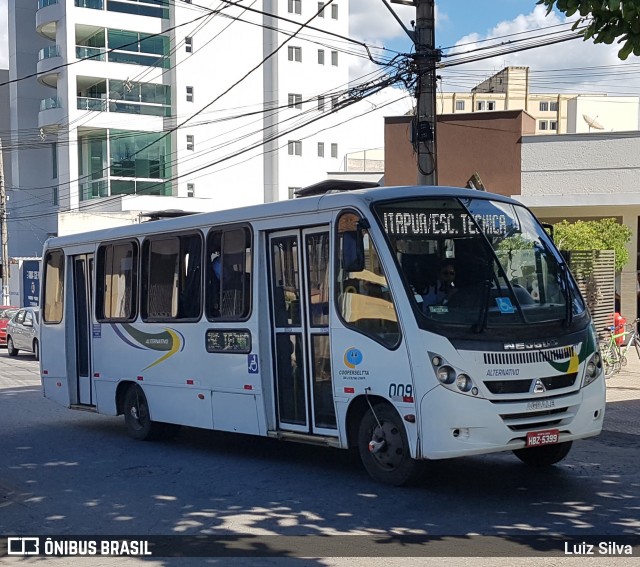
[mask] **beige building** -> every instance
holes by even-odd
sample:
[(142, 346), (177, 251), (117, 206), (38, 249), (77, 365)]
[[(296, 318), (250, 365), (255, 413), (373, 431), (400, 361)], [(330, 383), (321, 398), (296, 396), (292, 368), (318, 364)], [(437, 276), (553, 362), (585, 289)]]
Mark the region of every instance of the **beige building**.
[(532, 93), (530, 85), (530, 67), (507, 67), (480, 83), (469, 92), (439, 93), (437, 97), (437, 114), (473, 113), (512, 110), (524, 110), (535, 119), (535, 134), (543, 134), (584, 133), (594, 131), (612, 132), (638, 130), (640, 113), (640, 97), (629, 97), (609, 96), (603, 93), (586, 94), (570, 93)]

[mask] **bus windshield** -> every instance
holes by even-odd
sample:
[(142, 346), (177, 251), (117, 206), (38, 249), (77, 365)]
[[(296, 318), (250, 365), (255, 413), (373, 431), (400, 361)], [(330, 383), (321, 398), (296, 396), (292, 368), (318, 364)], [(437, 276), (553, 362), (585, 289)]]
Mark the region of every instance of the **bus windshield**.
[(444, 197), (385, 202), (373, 207), (395, 256), (416, 311), (424, 322), (447, 326), (467, 326), (478, 333), (488, 329), (503, 329), (522, 324), (561, 321), (570, 323), (574, 316), (584, 313), (585, 306), (563, 259), (540, 224), (525, 207), (486, 199)]

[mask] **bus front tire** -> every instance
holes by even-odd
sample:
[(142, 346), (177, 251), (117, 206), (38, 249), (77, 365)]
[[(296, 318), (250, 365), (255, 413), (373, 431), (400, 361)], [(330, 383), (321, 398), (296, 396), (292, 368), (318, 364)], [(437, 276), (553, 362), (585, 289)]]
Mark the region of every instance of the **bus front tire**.
[(531, 448), (525, 448), (512, 451), (521, 461), (531, 466), (538, 467), (546, 467), (558, 463), (568, 455), (572, 446), (572, 441), (569, 441), (561, 443)]
[(160, 434), (161, 424), (152, 421), (150, 417), (149, 406), (142, 389), (136, 385), (129, 388), (126, 393), (124, 401), (124, 417), (126, 426), (129, 433), (134, 439), (145, 441), (150, 441), (158, 438)]
[[(379, 404), (366, 412), (361, 421), (358, 434), (358, 447), (361, 460), (366, 470), (374, 480), (395, 486), (399, 486), (416, 481), (423, 469), (422, 463), (415, 460), (411, 457), (407, 435), (401, 419), (395, 410), (386, 404)], [(370, 451), (370, 444), (373, 440), (383, 443), (377, 451)]]

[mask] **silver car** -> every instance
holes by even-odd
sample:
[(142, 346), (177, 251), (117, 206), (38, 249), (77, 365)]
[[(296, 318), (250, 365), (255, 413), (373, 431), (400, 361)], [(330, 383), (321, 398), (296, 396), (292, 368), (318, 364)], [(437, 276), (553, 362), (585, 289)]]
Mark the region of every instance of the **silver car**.
[(34, 354), (37, 361), (39, 358), (39, 318), (40, 316), (38, 307), (24, 307), (19, 310), (8, 323), (7, 328), (7, 349), (9, 356), (17, 356), (20, 349)]

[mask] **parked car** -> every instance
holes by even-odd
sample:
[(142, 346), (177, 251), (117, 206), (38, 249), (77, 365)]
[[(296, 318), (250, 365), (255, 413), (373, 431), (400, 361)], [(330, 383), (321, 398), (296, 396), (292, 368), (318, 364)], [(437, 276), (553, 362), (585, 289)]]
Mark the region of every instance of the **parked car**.
[(36, 359), (39, 360), (39, 308), (35, 307), (26, 307), (18, 310), (18, 311), (9, 322), (7, 326), (7, 349), (9, 356), (17, 356), (20, 350), (33, 353)]
[(6, 328), (10, 319), (17, 313), (18, 309), (17, 307), (5, 306), (0, 306), (0, 346), (6, 346), (7, 342), (7, 337)]

